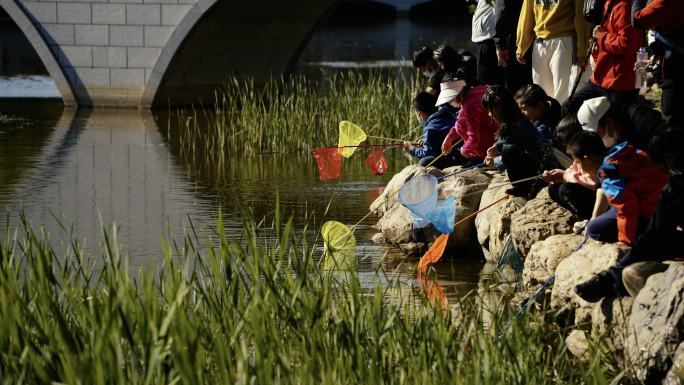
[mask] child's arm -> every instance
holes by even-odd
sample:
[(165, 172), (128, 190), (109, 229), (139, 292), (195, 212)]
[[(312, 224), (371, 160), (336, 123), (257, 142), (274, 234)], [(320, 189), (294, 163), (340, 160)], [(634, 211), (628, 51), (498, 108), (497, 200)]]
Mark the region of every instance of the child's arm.
[(595, 203), (591, 218), (592, 220), (604, 213), (608, 210), (609, 203), (601, 189), (597, 189)]

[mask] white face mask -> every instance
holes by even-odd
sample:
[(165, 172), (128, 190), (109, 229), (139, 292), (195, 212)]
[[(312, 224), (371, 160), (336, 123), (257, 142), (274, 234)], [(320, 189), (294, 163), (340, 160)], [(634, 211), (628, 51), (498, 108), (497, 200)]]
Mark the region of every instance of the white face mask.
[(602, 140), (606, 148), (610, 148), (618, 144), (618, 139), (617, 134), (615, 130), (613, 130), (613, 136), (609, 136), (606, 130), (606, 134), (603, 136)]
[(429, 78), (430, 78), (435, 75), (437, 71), (427, 71), (423, 73), (423, 75)]

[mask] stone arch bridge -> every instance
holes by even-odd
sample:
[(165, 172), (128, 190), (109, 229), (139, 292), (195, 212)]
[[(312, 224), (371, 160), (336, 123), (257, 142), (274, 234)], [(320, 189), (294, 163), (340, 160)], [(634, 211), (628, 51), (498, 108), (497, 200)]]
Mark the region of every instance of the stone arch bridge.
[[(253, 76), (257, 82), (264, 82), (273, 74), (290, 73), (313, 33), (343, 0), (0, 0), (0, 5), (21, 29), (45, 65), (67, 106), (111, 106), (147, 108), (197, 102), (198, 98), (209, 103), (213, 103), (215, 88), (231, 75)], [(382, 0), (386, 3), (397, 1), (397, 9), (409, 7), (419, 0)]]

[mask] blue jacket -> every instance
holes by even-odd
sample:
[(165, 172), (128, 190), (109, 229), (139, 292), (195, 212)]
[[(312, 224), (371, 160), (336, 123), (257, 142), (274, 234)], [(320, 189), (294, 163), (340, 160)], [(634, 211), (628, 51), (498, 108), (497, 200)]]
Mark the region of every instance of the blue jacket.
[[(537, 128), (529, 119), (521, 117), (507, 128), (508, 135), (494, 144), (501, 154), (504, 146), (508, 144), (515, 145), (522, 147), (529, 156), (540, 163), (543, 159), (550, 142), (543, 137)], [(554, 168), (558, 166), (557, 162), (553, 154), (549, 153), (546, 159), (545, 169)], [(500, 171), (504, 171), (506, 168), (499, 155), (495, 160), (495, 165)]]
[(540, 120), (534, 123), (541, 135), (547, 140), (551, 140), (553, 137), (561, 116), (561, 107), (557, 100), (550, 98), (550, 104), (544, 113), (540, 118)]
[(423, 145), (423, 148), (416, 147), (411, 150), (410, 154), (420, 159), (429, 156), (438, 156), (442, 153), (441, 146), (450, 129), (455, 125), (456, 119), (448, 109), (446, 105), (428, 118), (427, 122), (424, 126), (423, 134), (425, 138)]

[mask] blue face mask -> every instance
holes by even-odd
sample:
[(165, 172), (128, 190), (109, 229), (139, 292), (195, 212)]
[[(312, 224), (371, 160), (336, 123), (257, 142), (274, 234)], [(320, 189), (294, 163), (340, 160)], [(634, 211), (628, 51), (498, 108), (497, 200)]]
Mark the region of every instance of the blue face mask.
[(420, 123), (421, 125), (426, 126), (428, 122), (426, 121), (428, 120), (421, 120)]

